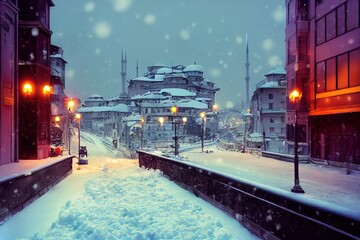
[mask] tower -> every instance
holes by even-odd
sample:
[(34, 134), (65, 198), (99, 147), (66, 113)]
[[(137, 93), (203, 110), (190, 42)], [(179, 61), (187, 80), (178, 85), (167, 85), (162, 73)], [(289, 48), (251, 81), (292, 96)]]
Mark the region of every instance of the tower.
[(136, 77), (138, 77), (139, 67), (138, 63), (138, 59), (137, 58), (136, 69)]
[(249, 58), (249, 52), (248, 41), (248, 37), (246, 34), (246, 61), (245, 65), (246, 69), (246, 75), (245, 79), (246, 83), (246, 103), (248, 107), (249, 104), (249, 82), (250, 78), (249, 73), (249, 65), (250, 67)]
[(126, 73), (127, 65), (127, 61), (126, 52), (122, 51), (121, 66), (122, 85), (122, 91), (121, 95), (124, 96), (126, 95), (125, 85)]

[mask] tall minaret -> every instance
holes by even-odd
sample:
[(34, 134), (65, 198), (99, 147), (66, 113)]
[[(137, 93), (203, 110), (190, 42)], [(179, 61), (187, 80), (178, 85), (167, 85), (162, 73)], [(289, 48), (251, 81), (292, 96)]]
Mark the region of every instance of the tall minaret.
[(137, 58), (136, 69), (136, 77), (138, 77), (139, 69), (138, 60)]
[(246, 83), (246, 103), (249, 107), (249, 99), (250, 101), (249, 92), (249, 82), (250, 78), (249, 73), (249, 65), (250, 67), (249, 58), (249, 53), (248, 40), (248, 36), (246, 33), (246, 61), (245, 65), (246, 69), (246, 75), (245, 79)]
[(123, 49), (122, 51), (121, 68), (122, 84), (122, 94), (120, 94), (124, 96), (126, 95), (125, 82), (127, 67), (127, 62), (126, 51), (124, 55), (124, 53)]

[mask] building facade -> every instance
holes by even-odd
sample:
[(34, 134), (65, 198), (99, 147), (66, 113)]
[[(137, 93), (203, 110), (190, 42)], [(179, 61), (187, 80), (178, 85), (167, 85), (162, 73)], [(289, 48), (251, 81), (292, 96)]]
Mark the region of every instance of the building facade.
[(256, 85), (256, 89), (252, 97), (250, 104), (250, 108), (252, 115), (253, 122), (252, 125), (252, 132), (260, 134), (263, 138), (263, 150), (282, 153), (286, 151), (283, 143), (285, 140), (285, 133), (286, 93), (286, 73), (284, 68), (280, 68), (269, 72), (264, 76), (267, 77)]
[(18, 30), (18, 12), (17, 1), (13, 0), (9, 0), (7, 1), (0, 1), (0, 15), (1, 19), (0, 40), (0, 55), (1, 59), (0, 76), (0, 150), (0, 166), (6, 164), (18, 161), (18, 135), (17, 137), (18, 126), (17, 122), (18, 116), (18, 103), (17, 99), (18, 93), (17, 94), (18, 84), (17, 80), (18, 50), (17, 44)]
[(287, 101), (287, 141), (290, 147), (294, 144), (293, 127), (295, 110), (298, 111), (300, 154), (309, 154), (311, 158), (326, 161), (337, 164), (347, 163), (360, 165), (360, 73), (359, 69), (360, 63), (360, 11), (359, 0), (330, 0), (326, 1), (320, 0), (287, 0), (287, 22), (286, 31), (287, 53), (287, 94), (297, 87), (302, 93), (302, 97), (298, 105)]

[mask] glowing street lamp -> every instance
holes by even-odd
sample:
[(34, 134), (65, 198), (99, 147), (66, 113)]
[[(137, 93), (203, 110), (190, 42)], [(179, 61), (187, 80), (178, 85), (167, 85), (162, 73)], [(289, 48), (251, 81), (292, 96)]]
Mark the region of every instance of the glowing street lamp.
[(298, 141), (299, 143), (298, 134), (298, 105), (300, 100), (302, 96), (302, 94), (299, 90), (295, 89), (290, 93), (289, 98), (289, 99), (294, 105), (295, 103), (295, 117), (294, 136), (295, 140), (294, 147), (294, 185), (292, 189), (291, 188), (291, 192), (298, 193), (303, 193), (305, 192), (300, 185), (299, 174), (299, 169), (298, 150)]
[(43, 94), (46, 94), (47, 95), (51, 93), (51, 87), (49, 85), (45, 85), (43, 88)]
[(23, 93), (26, 95), (31, 95), (33, 91), (33, 86), (29, 83), (25, 83), (23, 87)]
[(78, 160), (80, 163), (80, 129), (81, 115), (80, 113), (76, 113), (75, 116), (75, 117), (78, 122)]
[(68, 151), (70, 156), (71, 152), (70, 154), (71, 141), (70, 126), (71, 118), (71, 114), (75, 105), (75, 102), (71, 99), (70, 98), (67, 102), (68, 114), (69, 112), (68, 117)]
[(204, 149), (204, 144), (205, 130), (205, 126), (206, 112), (200, 112), (200, 116), (202, 120), (201, 135), (201, 150), (203, 153)]

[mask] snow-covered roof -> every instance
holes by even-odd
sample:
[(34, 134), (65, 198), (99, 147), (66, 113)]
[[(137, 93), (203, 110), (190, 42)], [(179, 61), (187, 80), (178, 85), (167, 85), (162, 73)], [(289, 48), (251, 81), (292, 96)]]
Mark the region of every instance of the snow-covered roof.
[(89, 98), (90, 99), (94, 99), (103, 100), (103, 97), (101, 95), (93, 94), (94, 95), (90, 95)]
[(189, 97), (196, 96), (196, 93), (188, 91), (189, 90), (178, 88), (164, 88), (166, 89), (162, 89), (158, 92), (163, 93), (168, 93), (172, 96), (181, 97)]
[(169, 97), (162, 95), (164, 94), (159, 93), (149, 92), (146, 93), (142, 95), (138, 95), (131, 98), (134, 100), (145, 99), (166, 99)]
[(265, 76), (270, 75), (285, 75), (286, 73), (285, 69), (283, 68), (278, 68), (270, 71), (266, 74), (265, 75)]
[(203, 109), (207, 109), (208, 107), (209, 106), (205, 103), (200, 102), (195, 100), (189, 99), (183, 99), (178, 101), (177, 100), (176, 105), (180, 108), (186, 108)]
[(173, 71), (171, 68), (166, 67), (158, 69), (156, 73), (159, 74), (166, 74), (174, 72)]
[(131, 80), (134, 81), (149, 81), (147, 82), (156, 81), (162, 81), (162, 79), (158, 79), (156, 78), (154, 79), (146, 77), (138, 77)]
[(183, 72), (187, 72), (194, 71), (203, 72), (203, 70), (202, 66), (195, 64), (191, 65), (190, 65), (186, 67), (183, 71)]
[(163, 77), (164, 79), (169, 78), (177, 77), (186, 78), (185, 74), (181, 72), (175, 72), (173, 73), (172, 73)]
[(134, 122), (142, 120), (141, 119), (141, 115), (137, 114), (138, 113), (134, 113), (130, 115), (122, 118), (122, 121), (130, 122)]
[(278, 82), (276, 81), (269, 81), (271, 82), (267, 82), (260, 86), (259, 88), (286, 88), (286, 86), (279, 86)]
[(212, 101), (210, 100), (212, 99), (208, 98), (198, 97), (200, 98), (195, 98), (195, 100), (200, 101)]
[(108, 107), (110, 106), (105, 106), (87, 107), (82, 107), (78, 109), (79, 114), (80, 113), (91, 112), (129, 112), (129, 109), (127, 105), (123, 104), (119, 104), (114, 106)]

